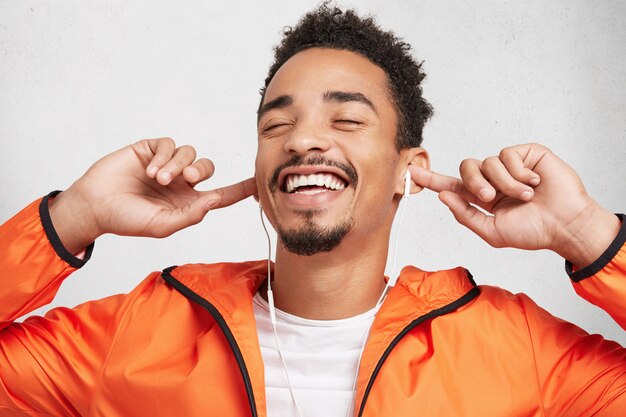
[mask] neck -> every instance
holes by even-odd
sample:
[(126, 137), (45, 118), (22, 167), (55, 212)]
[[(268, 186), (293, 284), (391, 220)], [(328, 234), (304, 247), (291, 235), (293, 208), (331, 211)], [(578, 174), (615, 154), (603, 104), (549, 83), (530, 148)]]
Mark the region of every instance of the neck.
[[(311, 256), (299, 256), (288, 251), (279, 243), (277, 251), (272, 288), (276, 307), (281, 310), (300, 317), (321, 320), (339, 319), (358, 315), (374, 307), (385, 287), (384, 271), (387, 258), (389, 235), (389, 229), (379, 232), (378, 236), (370, 234), (365, 238), (361, 236), (347, 236), (339, 247), (330, 252), (324, 252)], [(266, 283), (261, 289), (261, 294), (266, 298)]]

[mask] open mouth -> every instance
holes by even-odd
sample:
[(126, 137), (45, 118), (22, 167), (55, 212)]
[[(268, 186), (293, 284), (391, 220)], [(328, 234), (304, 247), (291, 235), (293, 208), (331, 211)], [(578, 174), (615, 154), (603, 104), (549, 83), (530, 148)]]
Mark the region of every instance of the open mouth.
[(281, 189), (283, 191), (290, 194), (299, 193), (311, 195), (329, 191), (340, 191), (347, 187), (348, 184), (346, 180), (331, 172), (319, 172), (306, 175), (295, 173), (285, 175)]

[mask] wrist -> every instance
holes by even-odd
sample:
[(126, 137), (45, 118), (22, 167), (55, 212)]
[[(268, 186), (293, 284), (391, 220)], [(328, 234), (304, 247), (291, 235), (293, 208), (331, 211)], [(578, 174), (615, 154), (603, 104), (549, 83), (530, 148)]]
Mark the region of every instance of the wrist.
[(61, 242), (69, 253), (76, 254), (82, 251), (93, 242), (101, 235), (94, 221), (90, 220), (90, 208), (82, 199), (75, 195), (70, 188), (49, 200), (48, 205), (48, 209), (52, 224)]
[(569, 226), (565, 232), (568, 237), (565, 242), (556, 252), (577, 267), (581, 268), (591, 264), (599, 258), (610, 245), (617, 235), (621, 227), (621, 221), (616, 215), (594, 203), (584, 216), (580, 216), (577, 222)]

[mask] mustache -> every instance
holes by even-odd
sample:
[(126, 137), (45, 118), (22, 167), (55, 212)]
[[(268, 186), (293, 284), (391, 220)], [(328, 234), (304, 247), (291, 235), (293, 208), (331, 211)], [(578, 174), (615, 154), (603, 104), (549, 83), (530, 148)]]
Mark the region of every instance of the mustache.
[(276, 168), (273, 173), (269, 181), (269, 188), (272, 193), (276, 192), (279, 188), (278, 179), (281, 171), (287, 168), (305, 165), (316, 166), (332, 166), (341, 169), (347, 176), (350, 180), (350, 184), (356, 186), (358, 180), (356, 170), (350, 165), (331, 160), (319, 154), (315, 154), (315, 155), (305, 158), (301, 156), (295, 155), (289, 160)]

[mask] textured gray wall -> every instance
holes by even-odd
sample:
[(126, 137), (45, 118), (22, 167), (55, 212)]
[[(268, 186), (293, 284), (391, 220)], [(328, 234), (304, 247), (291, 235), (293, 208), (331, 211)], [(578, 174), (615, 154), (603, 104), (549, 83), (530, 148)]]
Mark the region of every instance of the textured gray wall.
[[(168, 136), (195, 146), (200, 154), (212, 158), (218, 168), (211, 187), (224, 185), (252, 175), (256, 142), (255, 115), (258, 93), (283, 26), (294, 23), (315, 1), (230, 2), (78, 1), (0, 1), (0, 221), (4, 221), (29, 202), (51, 190), (66, 188), (100, 156), (142, 138)], [(411, 43), (428, 74), (424, 92), (437, 111), (427, 128), (424, 146), (431, 152), (433, 169), (453, 175), (463, 157), (488, 157), (507, 145), (532, 141), (544, 143), (578, 170), (592, 196), (611, 211), (626, 211), (625, 125), (626, 103), (626, 3), (619, 1), (480, 1), (469, 2), (423, 1), (362, 1), (344, 4), (375, 15), (383, 27), (391, 29)], [(563, 261), (551, 253), (493, 249), (457, 224), (432, 193), (425, 192), (410, 200), (400, 238), (398, 264), (412, 263), (429, 270), (465, 265), (480, 283), (498, 285), (515, 292), (525, 292), (552, 313), (625, 344), (626, 335), (605, 313), (576, 296), (563, 270)], [(247, 201), (229, 209), (210, 213), (203, 223), (163, 240), (105, 236), (98, 241), (91, 262), (67, 281), (52, 305), (69, 305), (129, 290), (150, 271), (174, 264), (263, 258), (267, 252), (254, 201)]]

